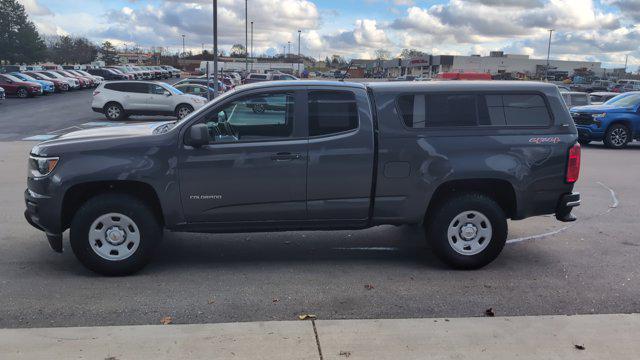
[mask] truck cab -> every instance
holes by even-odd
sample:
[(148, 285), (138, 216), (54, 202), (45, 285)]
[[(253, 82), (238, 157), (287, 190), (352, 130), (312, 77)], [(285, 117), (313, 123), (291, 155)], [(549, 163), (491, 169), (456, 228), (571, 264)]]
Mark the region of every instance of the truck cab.
[(252, 84), (224, 94), (179, 122), (77, 131), (37, 145), (31, 150), (25, 216), (32, 225), (44, 231), (55, 251), (63, 251), (62, 232), (70, 228), (70, 246), (80, 261), (91, 270), (108, 275), (127, 275), (144, 267), (164, 230), (215, 233), (226, 232), (360, 229), (385, 224), (397, 225), (410, 224), (422, 226), (439, 259), (456, 268), (474, 269), (492, 262), (502, 250), (507, 236), (507, 220), (554, 213), (559, 221), (575, 221), (570, 209), (580, 204), (579, 194), (572, 192), (579, 173), (580, 149), (574, 124), (555, 85), (533, 83), (463, 82), (402, 82), (366, 84), (318, 81), (281, 81)]

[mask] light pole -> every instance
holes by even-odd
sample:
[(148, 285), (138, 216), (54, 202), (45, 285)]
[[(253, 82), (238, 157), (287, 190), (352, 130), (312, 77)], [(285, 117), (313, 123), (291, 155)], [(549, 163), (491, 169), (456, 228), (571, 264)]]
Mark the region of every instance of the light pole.
[(555, 29), (550, 29), (548, 30), (549, 32), (548, 49), (546, 65), (545, 72), (545, 82), (547, 81), (549, 66), (550, 66), (549, 62), (550, 52), (550, 47), (551, 43), (552, 33), (554, 30)]
[(627, 71), (628, 55), (629, 54), (625, 55), (625, 61), (624, 72), (626, 76)]
[[(253, 51), (254, 51), (253, 42), (254, 27), (254, 23), (255, 22), (251, 21), (251, 43), (250, 43), (251, 48), (250, 55), (253, 61), (254, 54)], [(253, 68), (253, 62), (252, 60), (251, 69), (252, 70)]]
[(218, 85), (217, 81), (218, 73), (218, 49), (217, 26), (217, 0), (213, 0), (213, 34), (214, 68), (213, 70), (214, 74), (214, 98), (218, 97)]
[(245, 69), (246, 73), (248, 73), (248, 22), (248, 0), (245, 0)]
[(301, 52), (301, 30), (298, 30), (298, 62), (297, 71), (299, 77), (300, 75), (300, 70)]
[(184, 58), (185, 50), (185, 34), (180, 35), (182, 36), (182, 42), (183, 51), (182, 53)]

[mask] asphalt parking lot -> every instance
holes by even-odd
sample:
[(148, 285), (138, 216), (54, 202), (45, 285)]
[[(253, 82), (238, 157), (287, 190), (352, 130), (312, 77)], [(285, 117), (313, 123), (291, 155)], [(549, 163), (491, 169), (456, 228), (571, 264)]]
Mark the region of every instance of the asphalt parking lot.
[[(597, 143), (583, 148), (582, 176), (577, 186), (583, 197), (583, 205), (574, 212), (580, 220), (570, 224), (556, 222), (553, 217), (540, 217), (510, 223), (510, 242), (498, 260), (483, 269), (469, 272), (448, 270), (435, 259), (424, 244), (420, 228), (384, 226), (360, 231), (230, 234), (221, 235), (168, 233), (153, 262), (137, 275), (123, 278), (100, 277), (84, 269), (69, 250), (60, 255), (52, 252), (41, 233), (27, 224), (23, 217), (26, 159), (29, 150), (36, 142), (22, 140), (30, 137), (68, 131), (88, 123), (105, 121), (103, 116), (90, 110), (91, 90), (31, 99), (8, 99), (0, 105), (1, 196), (3, 209), (0, 217), (0, 327), (26, 327), (157, 324), (163, 316), (172, 316), (175, 323), (199, 323), (296, 319), (297, 314), (312, 313), (323, 319), (449, 317), (482, 316), (486, 309), (493, 308), (497, 315), (627, 313), (640, 312), (640, 276), (637, 263), (640, 256), (640, 193), (637, 188), (640, 177), (640, 146), (635, 144), (624, 150), (612, 151)], [(149, 121), (157, 117), (133, 117), (134, 121)]]

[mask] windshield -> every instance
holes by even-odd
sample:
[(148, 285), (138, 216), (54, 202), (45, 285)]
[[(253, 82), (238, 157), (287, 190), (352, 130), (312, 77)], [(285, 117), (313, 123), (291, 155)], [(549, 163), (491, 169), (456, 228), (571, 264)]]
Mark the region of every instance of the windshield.
[(631, 107), (637, 105), (640, 101), (640, 92), (635, 94), (625, 94), (619, 95), (609, 100), (604, 104), (608, 105), (614, 105), (620, 107)]
[(183, 92), (173, 86), (169, 84), (164, 84), (164, 87), (168, 90), (173, 94), (176, 95), (180, 95), (184, 94)]
[(24, 74), (10, 74), (21, 79), (25, 81), (37, 82), (37, 80), (33, 78), (28, 75)]

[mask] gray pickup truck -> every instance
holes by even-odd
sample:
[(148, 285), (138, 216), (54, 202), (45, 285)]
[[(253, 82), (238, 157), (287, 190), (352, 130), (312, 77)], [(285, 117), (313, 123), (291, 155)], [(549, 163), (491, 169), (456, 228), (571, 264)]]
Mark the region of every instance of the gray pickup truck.
[[(316, 81), (283, 81), (248, 85), (224, 95), (179, 122), (122, 126), (77, 131), (37, 145), (30, 152), (26, 195), (26, 221), (45, 232), (52, 248), (59, 253), (63, 248), (63, 231), (70, 229), (70, 248), (87, 268), (105, 275), (126, 275), (141, 269), (149, 260), (165, 229), (180, 232), (228, 232), (360, 229), (386, 224), (414, 224), (424, 226), (427, 240), (439, 258), (454, 268), (473, 269), (487, 265), (499, 255), (507, 238), (507, 220), (553, 213), (559, 221), (575, 221), (570, 209), (580, 204), (580, 195), (572, 191), (580, 170), (580, 149), (574, 124), (555, 85), (523, 82), (397, 82), (364, 84)], [(257, 103), (271, 104), (255, 112)]]

